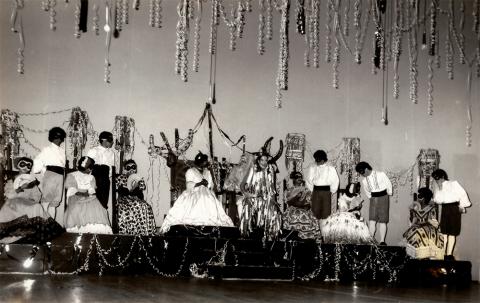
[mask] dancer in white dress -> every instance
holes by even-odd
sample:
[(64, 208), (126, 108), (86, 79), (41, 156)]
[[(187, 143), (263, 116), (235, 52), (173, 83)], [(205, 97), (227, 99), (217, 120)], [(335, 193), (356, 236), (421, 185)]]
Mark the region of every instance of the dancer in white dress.
[(195, 158), (195, 166), (188, 169), (185, 176), (186, 180), (186, 189), (175, 202), (174, 206), (169, 211), (161, 227), (161, 232), (164, 233), (168, 231), (172, 225), (220, 226), (233, 226), (233, 222), (225, 212), (220, 201), (216, 197), (214, 193), (211, 189), (213, 185), (211, 174), (207, 168), (208, 164), (208, 156), (199, 152)]
[(109, 222), (107, 210), (103, 208), (95, 194), (95, 178), (91, 173), (94, 162), (90, 157), (82, 157), (79, 161), (78, 170), (67, 175), (65, 186), (67, 189), (67, 197), (68, 205), (65, 214), (65, 227), (67, 232), (78, 233), (87, 233), (112, 234), (112, 230)]

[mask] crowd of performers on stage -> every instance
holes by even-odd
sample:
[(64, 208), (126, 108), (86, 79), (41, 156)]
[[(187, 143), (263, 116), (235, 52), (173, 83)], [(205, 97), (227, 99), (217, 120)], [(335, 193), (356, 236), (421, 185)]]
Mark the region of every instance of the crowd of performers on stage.
[[(277, 178), (278, 168), (276, 164), (281, 152), (273, 157), (265, 147), (256, 153), (244, 153), (238, 164), (228, 168), (228, 175), (224, 175), (220, 192), (212, 177), (208, 156), (199, 152), (185, 174), (186, 188), (178, 197), (166, 216), (161, 227), (157, 229), (151, 205), (144, 199), (145, 182), (137, 172), (137, 166), (134, 160), (124, 160), (122, 174), (114, 176), (112, 170), (114, 164), (113, 135), (107, 131), (99, 134), (99, 144), (78, 161), (77, 170), (66, 173), (66, 156), (63, 144), (66, 134), (62, 128), (55, 127), (50, 130), (48, 140), (52, 143), (43, 149), (33, 160), (25, 157), (16, 159), (15, 164), (18, 174), (12, 183), (5, 188), (6, 200), (0, 211), (0, 231), (22, 219), (40, 217), (56, 224), (52, 217), (59, 221), (59, 207), (63, 199), (67, 206), (59, 224), (70, 232), (111, 234), (112, 230), (108, 212), (111, 179), (115, 178), (118, 212), (118, 234), (139, 235), (153, 235), (166, 232), (175, 225), (220, 226), (237, 226), (245, 237), (256, 230), (262, 230), (264, 240), (273, 240), (284, 230), (296, 230), (302, 239), (314, 239), (321, 243), (365, 244), (386, 245), (387, 226), (389, 219), (392, 184), (385, 172), (375, 170), (366, 162), (359, 162), (354, 169), (361, 177), (360, 182), (350, 183), (339, 194), (340, 182), (336, 168), (328, 164), (327, 154), (321, 149), (313, 154), (315, 162), (305, 172), (293, 171), (288, 176), (289, 181), (284, 190), (283, 201), (280, 200)], [(457, 181), (450, 181), (445, 170), (437, 169), (431, 174), (433, 181), (433, 191), (426, 187), (419, 189), (417, 198), (410, 208), (410, 224), (403, 236), (406, 244), (415, 252), (422, 250), (421, 257), (453, 259), (455, 241), (461, 230), (461, 215), (471, 204), (465, 191)], [(368, 221), (361, 217), (361, 209), (364, 203), (361, 192), (369, 199)], [(440, 218), (438, 218), (438, 205), (442, 205)], [(225, 210), (225, 205), (230, 206), (229, 212)]]

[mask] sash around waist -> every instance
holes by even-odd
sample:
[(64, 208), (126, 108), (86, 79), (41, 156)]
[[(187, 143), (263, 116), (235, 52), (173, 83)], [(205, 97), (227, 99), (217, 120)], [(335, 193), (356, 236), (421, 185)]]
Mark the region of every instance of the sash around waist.
[(328, 185), (324, 186), (315, 186), (314, 185), (313, 190), (322, 191), (330, 191), (330, 186)]
[(381, 197), (387, 195), (387, 191), (385, 190), (378, 192), (371, 192), (371, 197)]
[(64, 167), (56, 166), (52, 166), (48, 165), (50, 166), (46, 166), (46, 170), (59, 174), (63, 175), (65, 171)]

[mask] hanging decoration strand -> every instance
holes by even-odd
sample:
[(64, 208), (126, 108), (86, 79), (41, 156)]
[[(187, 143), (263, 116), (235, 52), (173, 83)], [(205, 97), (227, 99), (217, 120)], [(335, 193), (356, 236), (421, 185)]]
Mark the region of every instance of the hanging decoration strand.
[(199, 70), (200, 47), (200, 31), (201, 27), (202, 11), (202, 0), (197, 0), (197, 11), (195, 19), (194, 35), (193, 46), (193, 57), (192, 68), (194, 72), (198, 72)]
[(93, 7), (92, 9), (94, 14), (93, 21), (92, 29), (98, 37), (99, 33), (100, 35), (99, 16), (99, 7), (97, 3), (94, 3)]
[(105, 15), (106, 13), (104, 31), (106, 32), (105, 49), (104, 70), (104, 82), (108, 84), (110, 83), (110, 73), (111, 75), (110, 66), (110, 61), (109, 57), (111, 41), (112, 36), (113, 32), (111, 16), (110, 2), (107, 0), (105, 3)]

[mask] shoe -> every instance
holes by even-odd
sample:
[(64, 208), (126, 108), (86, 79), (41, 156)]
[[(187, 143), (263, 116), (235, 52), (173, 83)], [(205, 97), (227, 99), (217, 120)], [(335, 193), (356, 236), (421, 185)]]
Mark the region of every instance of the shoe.
[(382, 242), (378, 245), (383, 246), (387, 246), (386, 242)]

